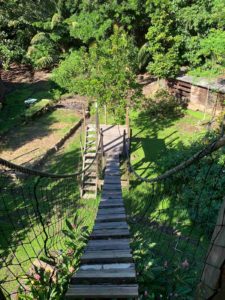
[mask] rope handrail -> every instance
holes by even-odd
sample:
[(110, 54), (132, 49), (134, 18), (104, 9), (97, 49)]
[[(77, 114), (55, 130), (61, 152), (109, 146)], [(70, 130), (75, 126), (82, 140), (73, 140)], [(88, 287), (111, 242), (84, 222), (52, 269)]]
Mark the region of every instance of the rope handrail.
[(59, 179), (66, 178), (70, 178), (78, 176), (84, 173), (92, 166), (98, 155), (98, 152), (101, 145), (101, 140), (103, 137), (101, 134), (98, 147), (95, 155), (91, 162), (87, 167), (80, 171), (74, 173), (68, 174), (56, 174), (40, 171), (30, 168), (19, 165), (11, 162), (5, 159), (1, 158), (0, 159), (0, 165), (1, 165), (13, 170), (29, 175), (31, 175), (49, 178), (55, 178)]
[(177, 173), (183, 170), (191, 165), (195, 162), (210, 154), (224, 146), (225, 146), (225, 134), (218, 139), (213, 142), (206, 147), (195, 154), (190, 158), (177, 166), (167, 171), (161, 175), (157, 177), (151, 179), (140, 176), (135, 170), (133, 165), (131, 164), (130, 155), (129, 156), (127, 145), (125, 145), (126, 153), (128, 160), (129, 171), (135, 175), (140, 181), (150, 183), (158, 182), (164, 180)]

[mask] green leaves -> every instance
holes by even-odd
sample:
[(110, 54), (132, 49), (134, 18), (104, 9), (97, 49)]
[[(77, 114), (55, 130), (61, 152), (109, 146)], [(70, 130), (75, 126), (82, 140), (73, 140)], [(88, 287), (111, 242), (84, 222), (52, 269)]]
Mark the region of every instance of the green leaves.
[(71, 92), (89, 96), (97, 100), (101, 106), (102, 105), (107, 104), (107, 108), (116, 115), (119, 119), (124, 118), (125, 112), (125, 108), (129, 93), (131, 94), (130, 98), (134, 101), (139, 96), (138, 91), (138, 86), (136, 82), (135, 72), (137, 65), (136, 61), (137, 51), (132, 41), (122, 29), (117, 26), (114, 26), (114, 34), (107, 40), (94, 43), (88, 48), (89, 52), (85, 52), (85, 48), (81, 48), (80, 51), (73, 51), (70, 55), (53, 73), (53, 79), (57, 84)]

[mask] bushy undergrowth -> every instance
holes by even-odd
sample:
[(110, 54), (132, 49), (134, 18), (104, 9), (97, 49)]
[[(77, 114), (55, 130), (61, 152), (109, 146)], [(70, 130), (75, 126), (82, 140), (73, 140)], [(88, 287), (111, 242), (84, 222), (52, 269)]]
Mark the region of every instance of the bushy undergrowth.
[(19, 300), (29, 300), (33, 299), (42, 300), (59, 300), (63, 299), (69, 283), (70, 279), (77, 268), (78, 268), (80, 256), (87, 241), (89, 235), (88, 228), (83, 225), (83, 220), (79, 219), (77, 215), (75, 215), (73, 222), (66, 220), (66, 227), (63, 231), (65, 239), (65, 246), (67, 250), (65, 251), (62, 250), (55, 263), (52, 269), (46, 268), (42, 268), (34, 267), (32, 274), (26, 276), (25, 279), (26, 291), (24, 291), (23, 286), (20, 287)]
[(143, 107), (146, 113), (153, 117), (162, 118), (167, 118), (168, 116), (169, 115), (175, 117), (179, 117), (183, 115), (183, 110), (188, 107), (187, 106), (187, 102), (184, 100), (178, 98), (170, 94), (168, 91), (161, 89), (153, 96), (155, 97), (145, 99), (144, 104), (143, 102)]

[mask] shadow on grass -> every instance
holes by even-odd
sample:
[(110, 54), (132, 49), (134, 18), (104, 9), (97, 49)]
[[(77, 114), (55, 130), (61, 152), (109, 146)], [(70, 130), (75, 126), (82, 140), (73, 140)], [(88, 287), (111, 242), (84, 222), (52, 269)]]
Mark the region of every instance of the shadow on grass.
[[(141, 261), (138, 267), (139, 274), (146, 274), (146, 266), (151, 263), (151, 253), (157, 257), (162, 267), (166, 261), (170, 265), (176, 260), (180, 263), (186, 259), (189, 265), (187, 276), (183, 281), (182, 288), (188, 286), (194, 291), (200, 279), (202, 269), (209, 244), (223, 196), (223, 186), (225, 182), (225, 176), (223, 171), (223, 163), (225, 159), (223, 151), (217, 151), (212, 157), (207, 157), (172, 177), (158, 183), (141, 183), (135, 176), (131, 177), (131, 188), (124, 195), (127, 213), (130, 217), (130, 226), (135, 239), (139, 235), (141, 240), (139, 245), (134, 243), (133, 251), (141, 251), (139, 256)], [(141, 175), (145, 176), (147, 169), (151, 171), (150, 175), (162, 174), (168, 170), (189, 158), (204, 146), (201, 138), (186, 146), (182, 141), (176, 143), (176, 147), (171, 147), (178, 138), (175, 131), (169, 134), (163, 139), (158, 139), (158, 132), (172, 125), (178, 119), (174, 118), (159, 120), (149, 120), (144, 112), (136, 121), (137, 131), (132, 141), (132, 153), (142, 148), (143, 152), (142, 159), (134, 164), (134, 168)], [(140, 280), (141, 289), (151, 288), (156, 285), (161, 285), (160, 280), (153, 275), (154, 280), (149, 286), (149, 277)], [(174, 287), (180, 283), (174, 275)], [(145, 251), (147, 255), (145, 259), (142, 255)], [(152, 164), (154, 168), (150, 169)]]
[[(77, 178), (58, 179), (42, 178), (35, 189), (35, 184), (37, 180), (37, 176), (23, 176), (16, 174), (16, 178), (11, 175), (7, 178), (1, 175), (0, 217), (1, 215), (0, 228), (1, 235), (0, 244), (0, 251), (3, 263), (0, 275), (0, 281), (5, 274), (10, 273), (8, 267), (13, 267), (16, 263), (17, 267), (16, 273), (25, 274), (22, 265), (29, 261), (31, 262), (43, 252), (44, 242), (46, 241), (48, 250), (59, 250), (63, 247), (62, 238), (63, 240), (62, 230), (65, 224), (65, 219), (74, 216), (79, 206), (78, 205), (80, 198)], [(56, 173), (71, 173), (77, 171), (80, 154), (79, 148), (75, 150), (57, 155), (54, 160), (54, 163), (48, 171)], [(10, 274), (11, 279), (15, 278), (16, 274)], [(47, 234), (47, 241), (45, 231)]]

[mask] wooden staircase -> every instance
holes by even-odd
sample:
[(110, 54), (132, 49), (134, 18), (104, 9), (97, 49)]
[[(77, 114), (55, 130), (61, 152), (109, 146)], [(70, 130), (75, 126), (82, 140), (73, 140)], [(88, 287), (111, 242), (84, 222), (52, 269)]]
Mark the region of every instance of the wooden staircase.
[(129, 228), (126, 219), (125, 211), (122, 196), (119, 163), (119, 155), (114, 155), (107, 158), (105, 173), (103, 190), (94, 228), (81, 260), (81, 265), (78, 271), (73, 276), (67, 293), (65, 299), (88, 298), (93, 298), (97, 299), (104, 298), (130, 298), (137, 299), (138, 295), (138, 286), (136, 282), (136, 273), (129, 244), (130, 240)]
[(96, 129), (95, 125), (91, 124), (86, 126), (85, 142), (83, 160), (83, 170), (86, 169), (91, 163), (91, 166), (87, 171), (83, 173), (82, 177), (81, 192), (81, 197), (84, 198), (88, 198), (92, 199), (96, 198), (97, 194), (97, 161), (96, 159), (93, 163), (93, 160), (96, 154)]

